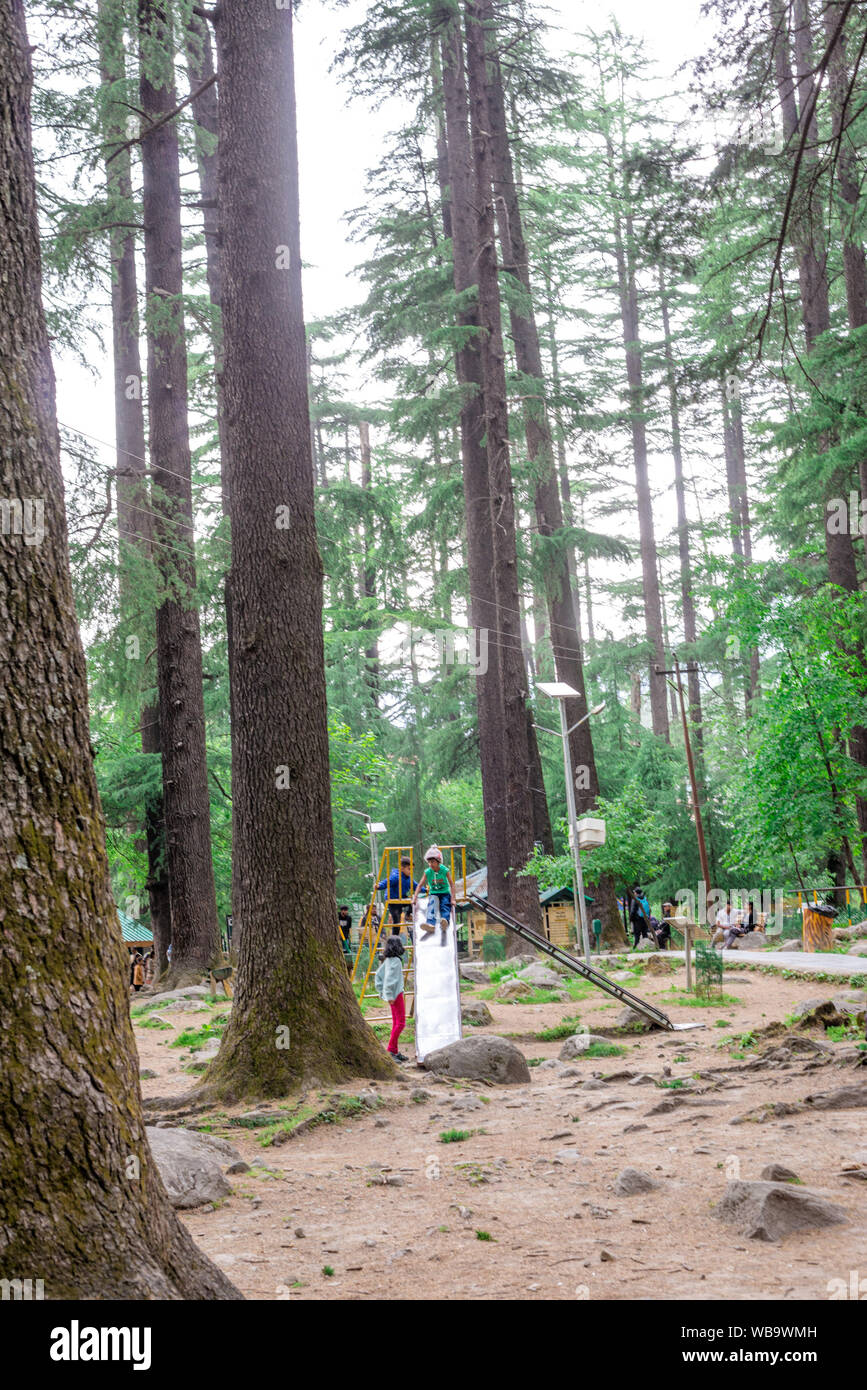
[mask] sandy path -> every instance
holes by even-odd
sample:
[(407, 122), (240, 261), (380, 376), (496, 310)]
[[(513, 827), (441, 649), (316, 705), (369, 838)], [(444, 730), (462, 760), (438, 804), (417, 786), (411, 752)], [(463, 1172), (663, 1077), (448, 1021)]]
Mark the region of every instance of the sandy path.
[[(654, 975), (626, 986), (660, 1003), (673, 1018), (702, 1020), (706, 1029), (677, 1036), (657, 1033), (625, 1041), (624, 1056), (532, 1068), (528, 1087), (443, 1084), (412, 1066), (400, 1083), (342, 1087), (346, 1094), (379, 1094), (383, 1106), (358, 1118), (315, 1128), (278, 1147), (262, 1148), (255, 1131), (215, 1124), (235, 1145), (252, 1170), (233, 1178), (234, 1194), (216, 1209), (182, 1216), (196, 1239), (249, 1297), (275, 1299), (406, 1297), (499, 1298), (826, 1298), (828, 1281), (867, 1271), (867, 1183), (839, 1176), (844, 1162), (867, 1162), (867, 1110), (801, 1113), (762, 1124), (729, 1122), (769, 1100), (793, 1100), (867, 1079), (867, 1075), (836, 1060), (851, 1050), (851, 1043), (834, 1043), (835, 1060), (821, 1065), (805, 1057), (779, 1069), (740, 1071), (757, 1053), (738, 1059), (720, 1041), (786, 1017), (799, 1001), (841, 992), (841, 987), (750, 972), (726, 973), (725, 990), (740, 1002), (700, 1011), (671, 1000), (671, 985), (683, 987), (682, 969), (671, 979)], [(778, 1246), (747, 1240), (712, 1215), (729, 1174), (753, 1179), (770, 1160), (779, 1160), (849, 1211), (847, 1226), (793, 1235)], [(593, 1030), (611, 1026), (618, 1007), (597, 993), (575, 1004), (525, 1005), (488, 1001), (495, 1020), (488, 1032), (530, 1034), (576, 1013)], [(169, 1014), (173, 1032), (135, 1027), (143, 1065), (159, 1074), (142, 1085), (145, 1097), (182, 1093), (196, 1084), (169, 1043), (180, 1028), (195, 1026), (206, 1014)], [(614, 1195), (613, 1182), (626, 1164), (642, 1167), (661, 1184), (656, 1191), (628, 1198)], [(561, 1042), (519, 1041), (527, 1058), (556, 1059)], [(453, 1127), (474, 1132), (463, 1142), (443, 1144), (437, 1136)], [(652, 1115), (657, 1104), (686, 1095), (692, 1103)], [(680, 1078), (683, 1089), (659, 1085)], [(716, 1079), (695, 1079), (712, 1068)]]

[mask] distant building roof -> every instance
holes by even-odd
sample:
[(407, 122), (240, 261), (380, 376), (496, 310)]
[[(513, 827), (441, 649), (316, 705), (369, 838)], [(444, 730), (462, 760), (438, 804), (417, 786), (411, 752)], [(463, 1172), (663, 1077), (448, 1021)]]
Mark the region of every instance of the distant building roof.
[[(572, 886), (564, 887), (552, 888), (540, 894), (540, 902), (542, 906), (547, 906), (574, 901)], [(584, 896), (585, 902), (590, 904), (594, 903), (594, 898), (585, 891)]]
[(153, 935), (150, 928), (132, 918), (118, 907), (117, 914), (124, 942), (134, 944), (153, 943)]

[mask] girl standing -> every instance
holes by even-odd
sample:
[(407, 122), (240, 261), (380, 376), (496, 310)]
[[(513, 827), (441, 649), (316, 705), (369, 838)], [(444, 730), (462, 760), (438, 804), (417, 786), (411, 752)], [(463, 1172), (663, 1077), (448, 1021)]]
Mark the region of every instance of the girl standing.
[(392, 1030), (386, 1050), (399, 1061), (405, 1062), (410, 1059), (398, 1050), (398, 1039), (404, 1029), (406, 1020), (403, 969), (401, 959), (404, 953), (404, 948), (399, 936), (390, 936), (386, 942), (383, 958), (376, 972), (374, 984), (377, 993), (390, 1004), (392, 1020)]

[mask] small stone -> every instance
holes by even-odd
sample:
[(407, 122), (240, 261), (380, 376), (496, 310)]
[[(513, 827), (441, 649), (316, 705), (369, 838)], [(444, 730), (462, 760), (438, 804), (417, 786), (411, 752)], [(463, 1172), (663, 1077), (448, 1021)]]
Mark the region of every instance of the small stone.
[(303, 1228), (299, 1227), (295, 1229), (294, 1234), (297, 1239), (305, 1238), (306, 1234)]
[(243, 1161), (242, 1159), (231, 1164), (226, 1170), (227, 1174), (232, 1175), (239, 1174), (250, 1171), (250, 1165)]
[(606, 1249), (602, 1249), (600, 1252), (600, 1262), (610, 1262), (614, 1261), (616, 1257)]
[(799, 1182), (800, 1180), (797, 1174), (791, 1169), (779, 1162), (775, 1161), (765, 1166), (762, 1170), (760, 1176), (762, 1181), (775, 1182)]
[(627, 1167), (620, 1173), (615, 1181), (614, 1190), (617, 1195), (629, 1196), (647, 1192), (659, 1188), (659, 1183), (644, 1171), (634, 1167)]

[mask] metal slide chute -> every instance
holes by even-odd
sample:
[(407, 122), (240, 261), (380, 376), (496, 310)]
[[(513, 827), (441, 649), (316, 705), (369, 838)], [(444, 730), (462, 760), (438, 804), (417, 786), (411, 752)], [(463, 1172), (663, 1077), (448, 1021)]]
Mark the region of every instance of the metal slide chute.
[(664, 1012), (611, 980), (606, 975), (583, 963), (515, 919), (511, 914), (471, 892), (467, 898), (478, 908), (513, 932), (535, 949), (545, 953), (598, 988), (624, 1003), (661, 1028), (670, 1031), (682, 1031), (702, 1025), (673, 1023)]
[(428, 898), (424, 895), (419, 897), (413, 923), (414, 952), (413, 957), (415, 984), (415, 1047), (419, 1064), (431, 1052), (462, 1038), (460, 988), (457, 948), (455, 908), (453, 903), (449, 930), (444, 934), (438, 926), (428, 934), (425, 930)]

